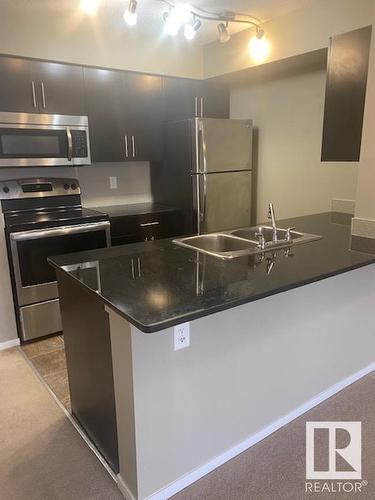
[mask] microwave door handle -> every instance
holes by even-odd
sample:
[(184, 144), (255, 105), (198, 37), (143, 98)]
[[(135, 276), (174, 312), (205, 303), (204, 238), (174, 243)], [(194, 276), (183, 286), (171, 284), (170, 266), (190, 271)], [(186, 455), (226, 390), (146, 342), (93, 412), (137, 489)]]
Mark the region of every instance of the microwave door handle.
[(100, 230), (106, 230), (110, 228), (110, 221), (102, 221), (104, 222), (84, 224), (71, 226), (66, 226), (55, 228), (50, 228), (42, 230), (37, 230), (23, 231), (9, 234), (12, 241), (26, 241), (39, 239), (58, 236), (66, 236), (74, 234), (85, 233)]
[(68, 150), (67, 157), (68, 161), (72, 161), (73, 146), (71, 130), (70, 127), (66, 127), (66, 133), (68, 146)]

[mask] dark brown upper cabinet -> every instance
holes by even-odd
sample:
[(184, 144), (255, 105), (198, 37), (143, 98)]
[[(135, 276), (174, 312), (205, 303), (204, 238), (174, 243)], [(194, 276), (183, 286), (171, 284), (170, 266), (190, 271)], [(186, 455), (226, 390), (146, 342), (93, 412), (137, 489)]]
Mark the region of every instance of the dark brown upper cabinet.
[(3, 56), (0, 59), (0, 111), (17, 112), (25, 112), (80, 115), (84, 114), (83, 81), (83, 67), (57, 63), (53, 63)]
[(84, 98), (84, 89), (83, 70), (82, 66), (77, 66), (65, 64), (40, 61), (36, 61), (32, 63), (33, 69), (33, 78), (37, 87), (37, 98), (39, 111), (44, 113), (55, 114), (78, 115), (85, 115)]
[(169, 77), (164, 78), (165, 98), (166, 110), (165, 115), (167, 121), (173, 121), (182, 120), (195, 117), (220, 118), (229, 118), (229, 90), (225, 87), (215, 83), (205, 81), (193, 80)]
[(0, 57), (0, 112), (38, 112), (36, 93), (37, 89), (32, 75), (32, 62), (26, 59), (7, 57)]
[(126, 140), (128, 141), (128, 159), (132, 161), (157, 161), (163, 159), (163, 134), (164, 112), (164, 103), (163, 82), (161, 77), (157, 76), (123, 72), (123, 90), (122, 99), (123, 103)]
[(162, 81), (161, 77), (119, 71), (90, 68), (84, 68), (86, 105), (89, 122), (91, 153), (93, 162), (148, 161), (153, 161), (162, 159), (162, 127), (164, 119), (164, 112)]
[(322, 161), (359, 161), (360, 157), (362, 130), (366, 91), (370, 46), (372, 28), (369, 26), (336, 36), (330, 39), (326, 88), (323, 130), (322, 151), (321, 157)]
[(126, 145), (125, 140), (124, 110), (122, 107), (123, 85), (123, 79), (122, 72), (118, 71), (100, 69), (85, 67), (84, 69), (86, 109), (88, 114), (91, 152), (92, 162), (116, 162), (125, 161), (129, 152), (129, 145)]

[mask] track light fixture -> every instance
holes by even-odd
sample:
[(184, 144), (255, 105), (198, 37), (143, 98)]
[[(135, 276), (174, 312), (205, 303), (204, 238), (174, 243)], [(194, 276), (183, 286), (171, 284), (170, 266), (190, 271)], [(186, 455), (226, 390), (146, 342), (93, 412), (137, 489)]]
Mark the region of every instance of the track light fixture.
[(193, 40), (195, 37), (199, 29), (201, 28), (202, 24), (201, 20), (197, 19), (193, 16), (193, 22), (191, 22), (187, 24), (185, 24), (184, 29), (184, 35), (187, 40)]
[(227, 21), (224, 25), (223, 21), (222, 23), (219, 23), (217, 27), (219, 34), (219, 40), (221, 43), (225, 43), (229, 41), (231, 37), (228, 31), (228, 23)]
[[(245, 24), (255, 28), (255, 34), (249, 42), (249, 56), (258, 62), (262, 62), (268, 57), (270, 50), (270, 45), (265, 36), (265, 32), (260, 26), (262, 21), (254, 16), (228, 11), (214, 12), (186, 3), (178, 3), (186, 0), (158, 0), (167, 6), (167, 11), (163, 13), (164, 27), (164, 34), (171, 36), (176, 36), (183, 27), (184, 37), (188, 40), (194, 40), (198, 32), (201, 28), (204, 22), (213, 22), (217, 23), (218, 36), (221, 43), (227, 43), (231, 38), (229, 30), (229, 26), (233, 23)], [(137, 10), (139, 0), (127, 0), (128, 4), (123, 16), (125, 21), (129, 26), (133, 26), (137, 24)], [(80, 0), (80, 7), (82, 11), (89, 15), (95, 15), (101, 3), (101, 0)]]
[(189, 22), (191, 17), (191, 9), (190, 5), (186, 4), (179, 4), (175, 6), (168, 3), (169, 7), (169, 11), (164, 13), (163, 18), (165, 22), (164, 29), (165, 34), (175, 36), (179, 33), (181, 27)]
[(124, 19), (126, 23), (130, 26), (132, 26), (136, 25), (137, 21), (137, 11), (136, 13), (137, 7), (137, 1), (135, 0), (129, 0), (129, 3), (127, 8), (124, 14)]

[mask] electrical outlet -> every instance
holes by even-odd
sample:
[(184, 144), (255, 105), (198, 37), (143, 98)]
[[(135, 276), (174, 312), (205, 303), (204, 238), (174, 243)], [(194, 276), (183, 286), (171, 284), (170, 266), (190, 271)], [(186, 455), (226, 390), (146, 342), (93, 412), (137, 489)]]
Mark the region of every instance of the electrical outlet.
[(176, 351), (187, 347), (190, 346), (190, 324), (191, 323), (187, 322), (181, 324), (174, 327), (174, 350)]
[(117, 187), (117, 176), (111, 176), (109, 177), (110, 185), (110, 189), (117, 189), (118, 185)]

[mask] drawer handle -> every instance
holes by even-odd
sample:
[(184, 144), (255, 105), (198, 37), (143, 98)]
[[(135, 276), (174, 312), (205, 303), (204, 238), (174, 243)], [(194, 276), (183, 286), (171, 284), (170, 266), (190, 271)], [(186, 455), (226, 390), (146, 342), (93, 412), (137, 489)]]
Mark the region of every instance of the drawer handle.
[(141, 222), (140, 227), (154, 226), (159, 225), (159, 221), (154, 221), (156, 222), (142, 223)]

